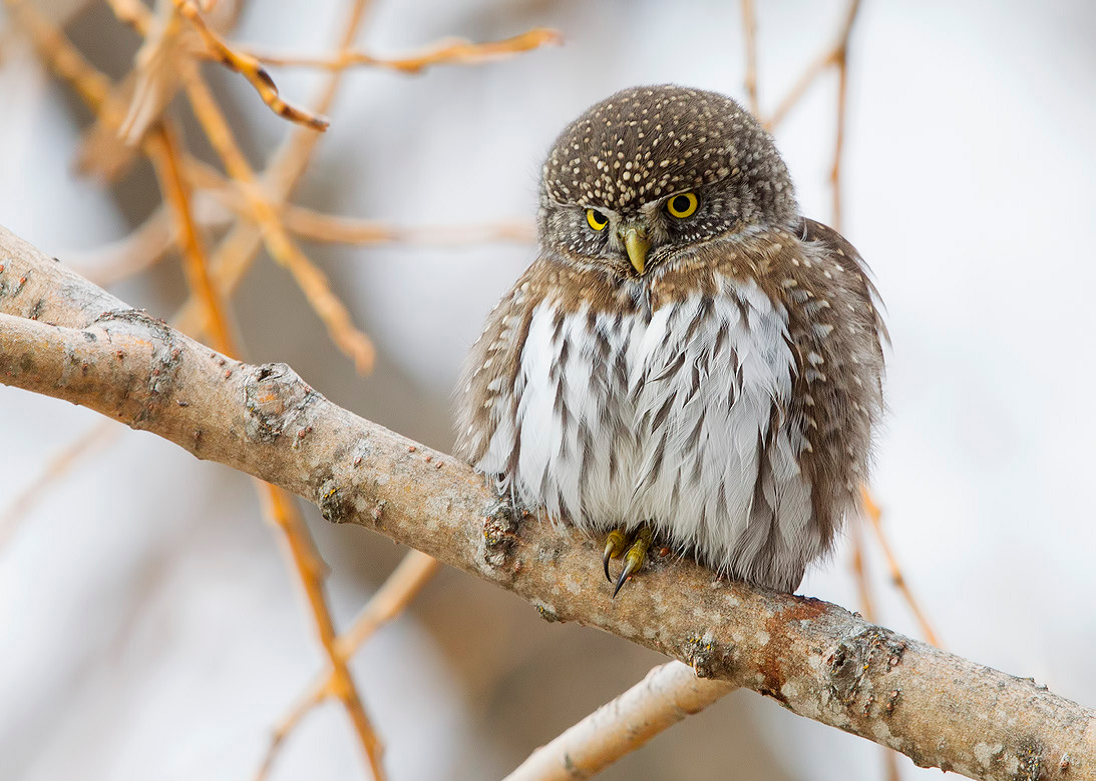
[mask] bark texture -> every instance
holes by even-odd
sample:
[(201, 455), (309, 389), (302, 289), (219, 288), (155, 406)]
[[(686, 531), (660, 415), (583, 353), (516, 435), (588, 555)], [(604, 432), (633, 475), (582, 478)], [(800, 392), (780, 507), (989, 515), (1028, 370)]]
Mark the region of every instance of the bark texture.
[(219, 462), (282, 487), (317, 505), (328, 521), (361, 525), (514, 592), (533, 604), (547, 621), (578, 621), (641, 644), (692, 666), (698, 674), (756, 690), (792, 711), (896, 749), (917, 763), (992, 781), (1096, 778), (1096, 713), (1034, 683), (977, 664), (871, 624), (837, 606), (814, 599), (766, 591), (715, 579), (712, 573), (688, 561), (657, 560), (613, 600), (602, 576), (599, 544), (576, 531), (527, 518), (518, 520), (468, 467), (332, 404), (284, 364), (251, 365), (228, 359), (102, 291), (0, 227), (0, 382), (87, 406), (107, 416), (171, 440), (200, 458)]

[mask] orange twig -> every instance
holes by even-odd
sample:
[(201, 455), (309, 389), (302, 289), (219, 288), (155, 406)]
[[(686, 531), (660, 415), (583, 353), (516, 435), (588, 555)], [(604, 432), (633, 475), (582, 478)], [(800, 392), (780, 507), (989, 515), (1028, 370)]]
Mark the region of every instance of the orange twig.
[(859, 518), (853, 518), (849, 526), (852, 549), (850, 565), (857, 588), (858, 598), (864, 618), (872, 623), (876, 623), (877, 619), (870, 581), (868, 574)]
[(176, 232), (190, 289), (202, 304), (207, 313), (208, 331), (215, 348), (226, 355), (238, 355), (230, 333), (224, 307), (209, 275), (207, 256), (190, 205), (190, 196), (180, 170), (178, 144), (168, 124), (163, 124), (149, 135), (148, 143), (150, 156), (160, 180), (162, 193), (175, 218)]
[(287, 228), (300, 237), (315, 241), (355, 244), (395, 243), (407, 245), (451, 247), (500, 242), (532, 243), (535, 239), (535, 228), (528, 222), (503, 222), (494, 224), (447, 226), (393, 226), (378, 222), (325, 214), (297, 206), (287, 206), (283, 213)]
[(179, 13), (193, 25), (209, 49), (222, 64), (239, 73), (253, 86), (265, 104), (278, 115), (288, 120), (319, 131), (325, 131), (330, 124), (327, 118), (291, 104), (280, 97), (277, 86), (258, 60), (251, 55), (234, 50), (209, 28), (197, 7), (191, 0), (173, 0)]
[(98, 110), (109, 97), (111, 89), (111, 81), (92, 67), (59, 29), (24, 0), (5, 0), (17, 21), (27, 30), (38, 53), (57, 76), (66, 81), (93, 110)]
[(834, 61), (838, 70), (838, 91), (836, 121), (836, 132), (833, 163), (831, 171), (831, 179), (833, 203), (833, 227), (837, 230), (841, 230), (842, 212), (842, 188), (841, 184), (842, 160), (847, 113), (848, 48), (851, 31), (859, 10), (860, 0), (852, 0), (849, 7), (838, 45), (834, 49)]
[[(531, 223), (523, 221), (501, 222), (492, 224), (441, 226), (399, 226), (381, 221), (327, 214), (289, 203), (278, 208), (278, 214), (288, 231), (308, 241), (363, 245), (376, 244), (393, 244), (438, 246), (447, 247), (496, 242), (530, 243), (535, 239), (535, 229)], [(193, 187), (202, 189), (204, 194), (235, 214), (251, 220), (257, 220), (250, 201), (235, 182), (201, 161), (187, 160), (186, 175)]]
[(911, 591), (901, 568), (885, 534), (882, 524), (882, 512), (866, 486), (862, 486), (861, 491), (863, 508), (886, 558), (892, 582), (902, 595), (918, 623), (925, 640), (938, 648), (942, 646), (925, 613)]
[(757, 66), (757, 49), (756, 42), (757, 26), (755, 10), (753, 0), (742, 0), (743, 25), (746, 54), (746, 71), (744, 84), (750, 103), (750, 110), (756, 117), (760, 117), (760, 107), (758, 89)]
[(367, 336), (355, 327), (347, 309), (330, 288), (327, 278), (304, 254), (291, 239), (278, 217), (274, 207), (257, 185), (253, 171), (238, 147), (220, 108), (191, 63), (187, 63), (183, 77), (186, 91), (196, 116), (231, 177), (241, 186), (262, 229), (266, 245), (272, 257), (291, 272), (313, 309), (324, 323), (333, 341), (346, 354), (353, 359), (358, 372), (365, 374), (371, 370), (375, 356), (375, 349)]
[(284, 538), (307, 595), (320, 639), (330, 665), (329, 694), (340, 699), (350, 717), (374, 779), (382, 781), (386, 777), (380, 760), (383, 749), (366, 714), (347, 664), (337, 648), (337, 637), (323, 593), (322, 580), (323, 568), (312, 546), (311, 537), (295, 504), (295, 499), (282, 490), (269, 485), (267, 512), (284, 533)]
[[(286, 139), (275, 153), (262, 178), (272, 207), (281, 207), (307, 166), (320, 135), (301, 126), (293, 125)], [(219, 288), (227, 293), (233, 291), (249, 267), (262, 242), (263, 234), (259, 227), (240, 222), (222, 241), (213, 256), (211, 270)], [(367, 0), (355, 0), (350, 10), (337, 50), (344, 51), (352, 44), (363, 19), (368, 5)], [(324, 113), (329, 109), (344, 72), (336, 71), (326, 80), (313, 106), (314, 113)], [(192, 299), (183, 307), (178, 316), (181, 330), (201, 322), (202, 311)]]
[[(294, 565), (300, 576), (321, 641), (331, 666), (329, 692), (341, 700), (355, 728), (374, 777), (379, 781), (385, 777), (380, 760), (381, 746), (369, 721), (346, 663), (346, 657), (337, 647), (337, 637), (323, 591), (323, 569), (306, 526), (292, 498), (280, 488), (260, 482), (260, 495), (265, 497), (268, 514), (282, 532)], [(229, 331), (222, 304), (209, 276), (207, 259), (190, 206), (189, 194), (180, 170), (178, 146), (173, 134), (167, 127), (160, 127), (149, 139), (154, 163), (160, 177), (165, 200), (171, 207), (178, 223), (178, 231), (192, 291), (207, 310), (207, 317), (212, 326), (210, 334), (214, 347), (227, 355), (238, 355)]]
[(470, 65), (499, 60), (548, 45), (561, 43), (562, 38), (557, 31), (546, 28), (535, 28), (522, 34), (499, 41), (476, 43), (462, 39), (450, 39), (438, 42), (417, 54), (393, 58), (378, 57), (359, 51), (344, 51), (334, 57), (324, 56), (282, 55), (251, 50), (249, 56), (268, 65), (292, 67), (315, 67), (334, 71), (356, 66), (372, 66), (412, 74), (418, 74), (428, 67), (445, 64)]
[[(411, 550), (364, 607), (348, 630), (336, 640), (336, 651), (341, 659), (348, 660), (378, 628), (398, 615), (421, 590), (437, 570), (438, 562), (427, 554)], [(311, 710), (337, 690), (336, 677), (330, 672), (315, 680), (274, 728), (270, 744), (263, 761), (255, 777), (255, 781), (262, 781), (268, 773), (279, 750), (288, 736)]]

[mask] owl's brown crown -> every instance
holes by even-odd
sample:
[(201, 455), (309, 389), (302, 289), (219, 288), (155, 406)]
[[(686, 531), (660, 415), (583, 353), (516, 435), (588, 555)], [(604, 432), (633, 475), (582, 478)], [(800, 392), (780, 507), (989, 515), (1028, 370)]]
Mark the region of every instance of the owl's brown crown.
[(564, 129), (553, 146), (542, 170), (542, 196), (557, 203), (601, 207), (624, 213), (674, 193), (698, 188), (728, 179), (758, 213), (777, 221), (790, 220), (797, 212), (793, 188), (785, 166), (771, 140), (756, 119), (731, 99), (716, 93), (668, 85), (634, 87), (619, 92), (594, 105)]

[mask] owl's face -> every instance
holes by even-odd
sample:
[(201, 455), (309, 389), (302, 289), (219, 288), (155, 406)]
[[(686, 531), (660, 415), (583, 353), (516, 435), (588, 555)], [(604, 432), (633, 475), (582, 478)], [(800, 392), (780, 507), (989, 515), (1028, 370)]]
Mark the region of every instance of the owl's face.
[(540, 243), (572, 260), (603, 265), (623, 276), (642, 275), (670, 260), (680, 250), (757, 225), (789, 225), (798, 213), (788, 173), (771, 140), (755, 119), (730, 99), (714, 93), (665, 85), (624, 90), (591, 107), (563, 131), (550, 152), (542, 173), (539, 221)]

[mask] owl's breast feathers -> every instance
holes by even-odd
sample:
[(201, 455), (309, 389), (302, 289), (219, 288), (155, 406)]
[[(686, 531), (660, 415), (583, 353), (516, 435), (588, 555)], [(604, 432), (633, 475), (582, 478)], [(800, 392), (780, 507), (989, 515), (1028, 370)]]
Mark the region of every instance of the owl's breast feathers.
[(881, 411), (882, 339), (886, 335), (874, 302), (874, 290), (856, 250), (836, 232), (808, 219), (795, 229), (759, 230), (706, 242), (666, 260), (643, 277), (627, 279), (545, 252), (491, 312), (483, 334), (470, 353), (461, 389), (457, 453), (527, 505), (593, 530), (649, 522), (672, 543), (734, 577), (787, 591), (797, 587), (807, 562), (828, 549), (845, 514), (854, 508), (867, 465), (872, 425)]

